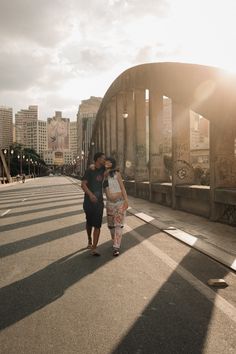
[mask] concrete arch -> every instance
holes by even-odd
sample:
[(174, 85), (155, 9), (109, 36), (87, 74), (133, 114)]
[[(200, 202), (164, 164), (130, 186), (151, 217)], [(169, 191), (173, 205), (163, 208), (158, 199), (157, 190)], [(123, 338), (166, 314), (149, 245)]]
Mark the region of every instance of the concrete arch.
[(236, 114), (236, 75), (232, 75), (221, 69), (202, 65), (179, 63), (152, 63), (139, 65), (128, 69), (118, 76), (108, 89), (104, 97), (98, 113), (98, 117), (108, 102), (121, 91), (128, 91), (137, 88), (142, 89), (157, 90), (163, 95), (169, 97), (174, 101), (189, 107), (209, 120), (213, 120), (216, 115), (226, 116), (227, 115)]
[[(124, 176), (128, 171), (129, 177), (135, 182), (127, 181), (127, 187), (131, 194), (166, 204), (170, 206), (210, 217), (215, 220), (221, 220), (232, 223), (236, 223), (236, 163), (235, 152), (236, 130), (236, 76), (218, 68), (194, 64), (176, 63), (152, 63), (135, 66), (126, 70), (116, 78), (107, 91), (103, 99), (96, 118), (92, 139), (95, 143), (96, 149), (102, 150), (109, 154), (115, 155), (119, 162)], [(189, 158), (190, 153), (189, 114), (190, 110), (199, 114), (210, 121), (210, 162), (211, 180), (209, 189), (193, 188), (194, 181)], [(161, 134), (162, 129), (161, 118), (163, 107), (163, 96), (169, 97), (172, 101), (172, 162), (173, 166), (172, 183), (164, 184), (164, 176), (163, 157), (160, 150)], [(145, 123), (147, 109), (148, 109), (149, 129), (147, 138)], [(123, 110), (128, 110), (129, 117), (126, 121), (122, 119)], [(145, 97), (145, 90), (149, 90), (149, 97), (148, 104)], [(147, 151), (150, 156), (146, 160)], [(147, 140), (149, 145), (146, 150)]]

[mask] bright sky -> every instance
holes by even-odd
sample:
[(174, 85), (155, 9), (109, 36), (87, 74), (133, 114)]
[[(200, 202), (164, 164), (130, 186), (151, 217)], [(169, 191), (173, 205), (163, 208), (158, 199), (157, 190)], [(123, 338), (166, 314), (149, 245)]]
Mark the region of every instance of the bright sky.
[(236, 71), (236, 0), (51, 0), (0, 0), (0, 105), (13, 107), (13, 113), (32, 104), (38, 104), (40, 120), (54, 115), (55, 110), (62, 110), (64, 116), (75, 120), (78, 107), (82, 100), (94, 96), (103, 96), (110, 85), (118, 75), (128, 68), (142, 63), (172, 61), (210, 65)]

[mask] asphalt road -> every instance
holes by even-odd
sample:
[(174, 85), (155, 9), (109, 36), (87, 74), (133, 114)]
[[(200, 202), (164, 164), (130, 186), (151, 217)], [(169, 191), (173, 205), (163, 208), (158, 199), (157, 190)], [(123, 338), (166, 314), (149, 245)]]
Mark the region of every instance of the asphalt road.
[[(227, 268), (167, 235), (156, 228), (131, 215), (127, 215), (121, 255), (115, 259), (112, 255), (112, 245), (104, 219), (99, 245), (100, 257), (92, 257), (86, 248), (85, 217), (82, 209), (83, 195), (78, 183), (66, 177), (47, 177), (9, 186), (0, 187), (0, 326), (0, 354), (37, 354), (42, 353), (69, 354), (73, 353), (92, 354), (120, 353), (124, 354), (185, 353), (204, 353), (219, 354), (236, 353), (236, 275)], [(208, 286), (206, 281), (210, 278), (225, 278), (229, 286), (223, 289), (215, 289)]]

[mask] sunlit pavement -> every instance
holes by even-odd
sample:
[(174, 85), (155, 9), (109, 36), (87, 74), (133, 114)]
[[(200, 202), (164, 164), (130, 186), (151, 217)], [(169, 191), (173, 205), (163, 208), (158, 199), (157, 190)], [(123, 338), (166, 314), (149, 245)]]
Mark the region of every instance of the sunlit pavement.
[[(117, 259), (112, 256), (111, 242), (104, 218), (99, 248), (102, 257), (92, 257), (86, 247), (85, 219), (82, 208), (83, 194), (77, 181), (63, 177), (55, 177), (30, 180), (25, 184), (0, 188), (0, 226), (0, 255), (1, 259), (0, 322), (2, 331), (0, 335), (1, 353), (8, 353), (180, 353), (234, 353), (236, 346), (236, 281), (234, 272), (191, 247), (170, 237), (155, 226), (128, 213), (121, 254)], [(230, 286), (223, 289), (215, 289), (206, 285), (209, 278), (224, 278)]]

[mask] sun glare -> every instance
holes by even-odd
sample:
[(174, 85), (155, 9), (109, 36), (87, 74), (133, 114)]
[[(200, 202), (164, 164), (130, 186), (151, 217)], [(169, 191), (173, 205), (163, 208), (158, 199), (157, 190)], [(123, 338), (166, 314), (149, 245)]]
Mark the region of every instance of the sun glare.
[(183, 60), (208, 65), (217, 66), (230, 71), (236, 72), (236, 51), (234, 43), (236, 42), (236, 27), (235, 23), (236, 9), (236, 2), (232, 0), (200, 0), (196, 1), (186, 0), (181, 0), (177, 2), (171, 1), (171, 12), (169, 25), (172, 25), (172, 34), (175, 33), (173, 40), (178, 43), (179, 53), (183, 56)]

